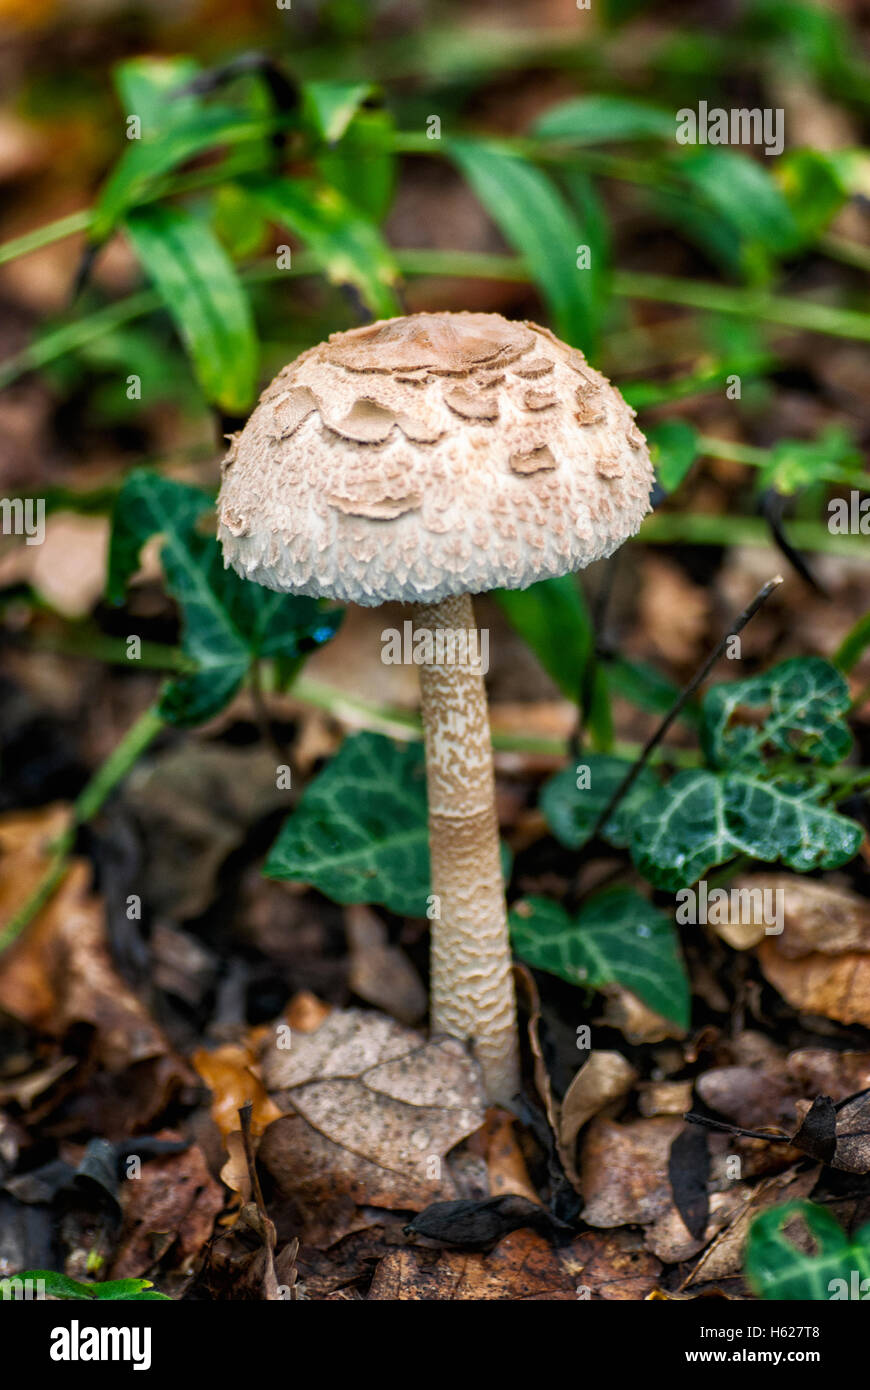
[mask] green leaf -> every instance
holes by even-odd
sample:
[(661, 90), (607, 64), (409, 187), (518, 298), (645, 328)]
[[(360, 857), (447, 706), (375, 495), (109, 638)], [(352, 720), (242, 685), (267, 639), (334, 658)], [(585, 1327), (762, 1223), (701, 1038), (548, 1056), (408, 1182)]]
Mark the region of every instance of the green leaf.
[(591, 95), (572, 99), (551, 108), (534, 122), (530, 132), (543, 140), (562, 140), (581, 145), (652, 138), (674, 140), (676, 125), (673, 113), (639, 100), (607, 95)]
[(763, 270), (769, 257), (780, 257), (796, 249), (800, 242), (799, 230), (784, 194), (767, 170), (755, 160), (736, 150), (717, 148), (701, 148), (673, 163), (672, 168), (686, 187), (687, 193), (723, 223), (742, 246), (741, 258), (746, 270)]
[(531, 898), (514, 908), (510, 915), (511, 934), (517, 954), (530, 965), (550, 972), (574, 984), (584, 984), (597, 988), (617, 984), (628, 988), (655, 1012), (687, 1029), (690, 1020), (690, 999), (688, 982), (679, 954), (675, 929), (670, 919), (631, 889), (617, 888), (599, 894), (586, 902), (573, 920), (560, 905), (546, 898)]
[(155, 205), (130, 213), (125, 226), (138, 257), (173, 320), (191, 358), (199, 382), (208, 399), (230, 413), (242, 413), (250, 405), (256, 381), (258, 347), (250, 304), (232, 263), (210, 228), (181, 208)]
[[(794, 1201), (764, 1212), (755, 1218), (749, 1229), (745, 1252), (745, 1274), (754, 1293), (761, 1298), (785, 1301), (829, 1301), (870, 1297), (870, 1225), (863, 1226), (850, 1240), (831, 1213), (823, 1207), (808, 1201)], [(792, 1223), (802, 1225), (811, 1238), (815, 1249), (810, 1255), (793, 1243), (785, 1229)]]
[(523, 256), (552, 316), (554, 329), (565, 340), (588, 351), (593, 347), (597, 323), (601, 316), (601, 306), (596, 303), (589, 271), (577, 268), (577, 247), (589, 243), (575, 216), (549, 178), (534, 165), (490, 142), (459, 138), (449, 143), (448, 151), (511, 246)]
[(688, 422), (681, 420), (667, 420), (647, 430), (647, 437), (652, 446), (652, 458), (661, 486), (669, 493), (677, 490), (700, 452), (698, 432)]
[(759, 473), (759, 487), (772, 488), (783, 494), (790, 495), (818, 482), (854, 482), (859, 487), (865, 480), (861, 455), (848, 431), (841, 426), (831, 425), (815, 441), (779, 440), (771, 451), (770, 461)]
[(305, 83), (302, 89), (303, 114), (318, 136), (329, 143), (335, 143), (341, 139), (360, 107), (377, 92), (377, 87), (369, 82), (322, 81)]
[(322, 612), (316, 600), (275, 593), (224, 568), (220, 546), (214, 538), (197, 532), (198, 518), (213, 508), (212, 498), (196, 489), (146, 470), (136, 470), (128, 475), (116, 502), (110, 544), (108, 594), (111, 601), (120, 602), (129, 579), (136, 570), (142, 545), (153, 535), (163, 536), (161, 555), (168, 590), (181, 606), (184, 623), (182, 650), (195, 669), (166, 685), (158, 711), (170, 723), (187, 726), (200, 723), (218, 713), (237, 691), (255, 659), (295, 661), (333, 636), (341, 619), (340, 611)]
[(357, 291), (368, 309), (378, 317), (396, 316), (402, 312), (395, 290), (400, 275), (391, 252), (373, 223), (357, 211), (341, 192), (308, 180), (256, 175), (245, 181), (244, 185), (270, 218), (292, 230), (307, 244), (329, 280), (340, 285), (350, 285)]
[(363, 733), (346, 738), (337, 754), (303, 794), (296, 811), (284, 824), (269, 854), (264, 871), (267, 877), (306, 882), (339, 903), (378, 903), (399, 915), (425, 916), (430, 880), (424, 752), (420, 743), (399, 744), (381, 735)]
[[(628, 761), (609, 754), (584, 754), (578, 766), (565, 768), (547, 782), (541, 792), (540, 807), (551, 830), (560, 843), (571, 849), (580, 848), (587, 840), (595, 823), (633, 765)], [(645, 766), (604, 827), (603, 836), (613, 845), (623, 847), (629, 844), (633, 818), (641, 805), (660, 788), (659, 779), (649, 767)]]
[(131, 140), (106, 181), (98, 197), (90, 230), (91, 240), (103, 241), (126, 212), (141, 202), (152, 189), (156, 180), (200, 153), (222, 145), (236, 145), (266, 140), (269, 133), (269, 123), (234, 107), (214, 105), (199, 107), (163, 127), (150, 139)]
[(192, 81), (201, 70), (199, 63), (190, 57), (159, 57), (147, 55), (122, 62), (113, 70), (113, 78), (124, 116), (136, 115), (140, 120), (142, 140), (149, 140), (169, 124), (190, 119), (200, 105), (200, 98), (194, 95), (174, 95), (179, 89)]
[[(835, 667), (821, 658), (792, 658), (764, 673), (740, 681), (716, 685), (707, 692), (702, 705), (702, 739), (707, 759), (714, 768), (762, 768), (766, 751), (771, 748), (785, 754), (814, 758), (831, 767), (847, 756), (852, 746), (852, 736), (844, 718), (850, 707), (850, 696), (847, 684)], [(741, 709), (769, 710), (761, 723), (738, 722), (736, 717)]]
[(840, 866), (858, 853), (864, 834), (862, 826), (816, 803), (824, 789), (766, 782), (749, 774), (720, 774), (700, 769), (678, 773), (667, 786), (642, 803), (634, 815), (631, 828), (631, 854), (640, 872), (657, 887), (673, 891), (692, 885), (711, 867), (726, 863), (740, 853), (769, 863), (779, 860), (799, 872)]
[(170, 1301), (168, 1296), (155, 1291), (151, 1280), (136, 1278), (98, 1283), (90, 1283), (77, 1281), (61, 1273), (50, 1270), (26, 1270), (8, 1279), (0, 1280), (0, 1301), (15, 1299), (17, 1287), (22, 1287), (26, 1281), (31, 1286), (42, 1284), (45, 1295), (66, 1300), (77, 1300)]
[(396, 183), (397, 162), (393, 147), (394, 119), (386, 110), (364, 110), (355, 115), (338, 144), (318, 155), (317, 166), (324, 181), (343, 194), (354, 208), (377, 225), (384, 219), (391, 203)]
[(800, 233), (802, 243), (808, 245), (816, 241), (848, 199), (849, 192), (843, 180), (838, 160), (823, 152), (812, 149), (791, 150), (778, 162), (777, 177)]
[[(568, 699), (579, 702), (587, 675), (588, 663), (594, 659), (591, 621), (582, 591), (573, 575), (565, 575), (536, 583), (523, 590), (498, 590), (494, 595), (513, 626), (533, 650), (548, 674)], [(612, 741), (612, 726), (606, 682), (603, 671), (596, 663), (590, 693), (589, 728), (599, 747), (608, 747)]]

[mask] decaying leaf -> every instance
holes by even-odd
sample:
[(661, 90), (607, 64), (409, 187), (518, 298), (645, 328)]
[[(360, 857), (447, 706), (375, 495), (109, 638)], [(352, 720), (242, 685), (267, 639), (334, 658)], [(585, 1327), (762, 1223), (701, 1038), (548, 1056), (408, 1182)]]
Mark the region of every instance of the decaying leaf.
[(318, 1220), (339, 1228), (351, 1204), (420, 1210), (434, 1201), (461, 1198), (447, 1161), (448, 1152), (482, 1126), (485, 1113), (477, 1066), (456, 1039), (435, 1039), (431, 1041), (381, 1015), (352, 1009), (332, 1011), (314, 1032), (293, 1037), (290, 1049), (279, 1048), (270, 1038), (263, 1052), (263, 1075), (272, 1097), (287, 1113), (268, 1127), (260, 1144), (259, 1159), (280, 1197), (304, 1219), (304, 1213), (319, 1207)]
[(574, 1149), (578, 1133), (585, 1124), (608, 1105), (624, 1096), (630, 1089), (638, 1074), (618, 1051), (593, 1051), (573, 1079), (563, 1099), (560, 1112), (560, 1140), (564, 1152), (571, 1161), (571, 1174), (576, 1177), (573, 1159)]
[(591, 1232), (556, 1250), (539, 1234), (523, 1229), (504, 1237), (490, 1254), (428, 1251), (414, 1248), (395, 1251), (380, 1261), (368, 1295), (370, 1301), (405, 1300), (492, 1300), (537, 1301), (614, 1300), (643, 1298), (653, 1288), (661, 1267), (657, 1260), (639, 1248), (627, 1232), (604, 1236)]

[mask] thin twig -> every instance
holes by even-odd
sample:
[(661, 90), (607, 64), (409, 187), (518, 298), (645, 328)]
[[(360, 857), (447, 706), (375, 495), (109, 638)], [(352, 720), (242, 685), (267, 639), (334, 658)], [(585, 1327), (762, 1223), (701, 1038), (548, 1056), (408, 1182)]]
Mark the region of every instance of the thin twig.
[(739, 634), (771, 594), (783, 582), (782, 575), (776, 575), (767, 582), (729, 628), (708, 658), (682, 690), (666, 715), (644, 746), (640, 755), (614, 793), (594, 824), (590, 837), (590, 842), (595, 839), (632, 786), (655, 749), (691, 697), (701, 684), (724, 651), (731, 638)]

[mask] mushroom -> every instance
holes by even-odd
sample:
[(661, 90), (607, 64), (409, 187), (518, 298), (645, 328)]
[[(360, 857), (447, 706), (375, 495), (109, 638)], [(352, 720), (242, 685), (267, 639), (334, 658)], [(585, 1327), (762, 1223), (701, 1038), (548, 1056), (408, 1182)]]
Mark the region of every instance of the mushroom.
[[(374, 605), (398, 600), (412, 605), (416, 633), (444, 630), (476, 636), (471, 595), (499, 587), (522, 588), (609, 555), (637, 530), (648, 509), (653, 478), (647, 447), (622, 396), (583, 357), (544, 328), (486, 313), (421, 313), (333, 335), (286, 366), (271, 383), (225, 459), (219, 505), (219, 531), (226, 561), (241, 575), (276, 590)], [(490, 1099), (508, 1105), (518, 1089), (518, 1044), (486, 694), (479, 664), (421, 664), (434, 919), (432, 925), (431, 1030), (473, 1041)]]

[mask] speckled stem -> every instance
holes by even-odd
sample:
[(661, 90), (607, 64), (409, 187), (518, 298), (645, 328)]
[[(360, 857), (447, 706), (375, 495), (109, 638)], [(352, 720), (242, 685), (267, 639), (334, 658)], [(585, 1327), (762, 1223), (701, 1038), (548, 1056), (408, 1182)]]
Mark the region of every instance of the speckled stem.
[[(432, 887), (441, 915), (432, 920), (431, 963), (431, 1031), (472, 1040), (490, 1100), (509, 1106), (519, 1089), (516, 1011), (494, 796), (494, 776), (486, 694), (482, 674), (467, 665), (420, 665), (427, 776)], [(458, 596), (414, 608), (415, 629), (476, 631), (471, 597)]]

